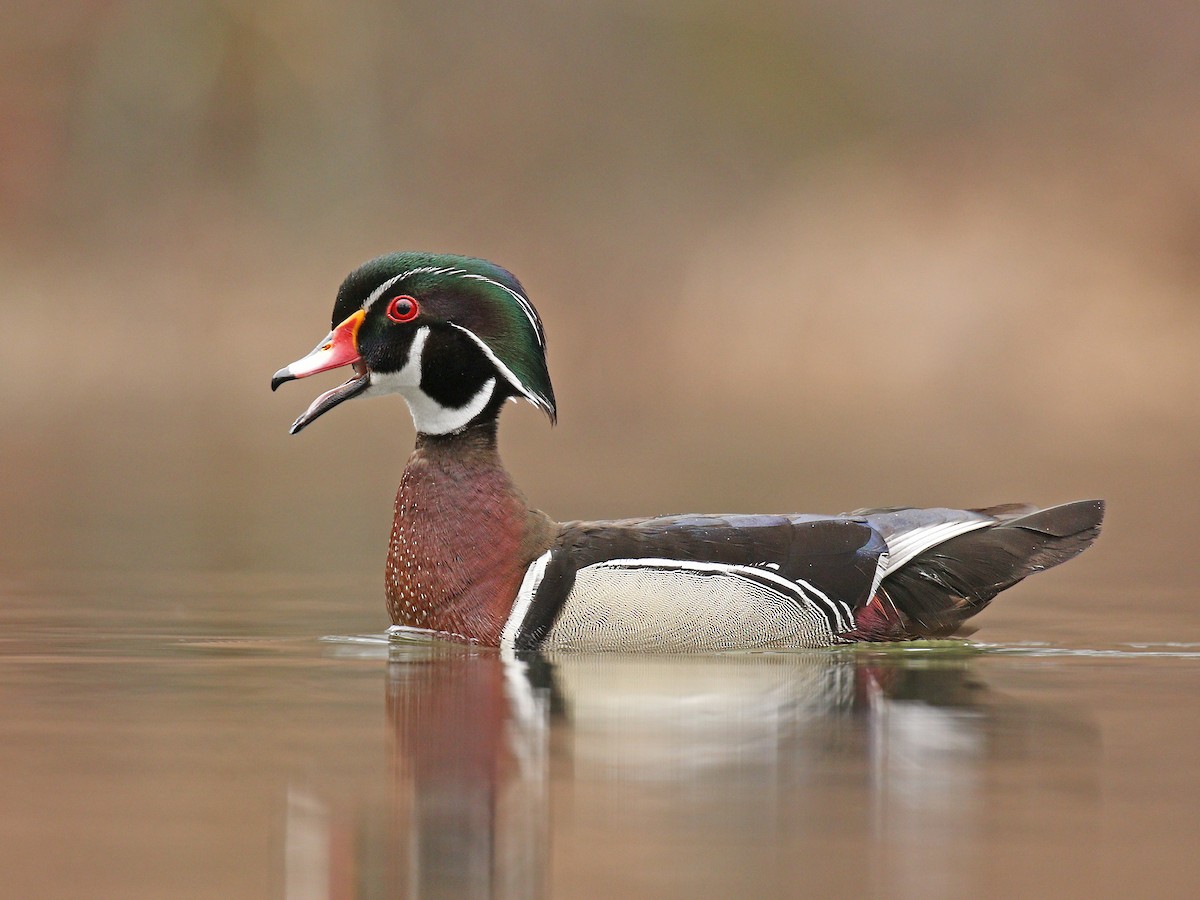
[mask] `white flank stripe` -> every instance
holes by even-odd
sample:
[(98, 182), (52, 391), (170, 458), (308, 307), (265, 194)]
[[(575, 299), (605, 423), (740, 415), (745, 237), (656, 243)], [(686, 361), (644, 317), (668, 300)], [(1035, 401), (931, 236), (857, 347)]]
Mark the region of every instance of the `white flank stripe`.
[(550, 560), (552, 551), (547, 551), (531, 563), (526, 571), (509, 617), (501, 634), (500, 645), (502, 649), (515, 650), (515, 641), (527, 615), (532, 601), (542, 580), (547, 565)]
[(793, 582), (766, 569), (742, 565), (657, 558), (628, 558), (607, 560), (592, 564), (596, 567), (649, 568), (670, 568), (697, 571), (718, 572), (752, 580), (762, 579), (777, 585), (787, 594), (814, 606), (824, 606), (839, 624), (842, 632), (852, 628), (852, 618), (848, 621), (849, 609), (846, 604), (833, 600), (806, 581)]
[(836, 601), (807, 581), (797, 579), (796, 583), (803, 590), (812, 591), (829, 608), (834, 612), (842, 631), (850, 630), (853, 625), (853, 617), (849, 605), (841, 601)]
[(891, 537), (888, 542), (888, 557), (885, 564), (881, 559), (885, 575), (898, 569), (923, 552), (954, 537), (997, 524), (992, 519), (972, 519), (963, 521), (950, 522), (924, 526), (900, 533)]

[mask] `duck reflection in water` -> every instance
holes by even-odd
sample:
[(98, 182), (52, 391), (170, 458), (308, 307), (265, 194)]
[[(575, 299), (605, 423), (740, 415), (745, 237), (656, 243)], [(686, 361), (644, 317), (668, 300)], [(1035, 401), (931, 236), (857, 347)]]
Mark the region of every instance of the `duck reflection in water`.
[[(944, 889), (962, 888), (944, 857), (948, 846), (978, 833), (980, 799), (1005, 763), (1040, 755), (1047, 782), (1034, 788), (1094, 790), (1082, 765), (1096, 734), (1059, 711), (997, 695), (979, 679), (974, 652), (964, 646), (917, 651), (823, 651), (713, 656), (567, 654), (518, 658), (487, 649), (429, 642), (389, 648), (387, 711), (391, 744), (387, 801), (353, 838), (358, 857), (339, 896), (545, 896), (558, 878), (565, 885), (625, 872), (597, 890), (606, 892), (637, 883), (639, 862), (671, 855), (670, 847), (651, 852), (663, 833), (705, 850), (701, 858), (679, 854), (683, 885), (698, 877), (711, 889), (750, 883), (769, 890), (780, 846), (812, 843), (828, 852), (831, 833), (860, 845), (854, 858), (824, 860), (830, 888), (865, 889), (898, 882), (927, 883), (934, 862)], [(297, 814), (288, 828), (310, 828), (314, 819)]]

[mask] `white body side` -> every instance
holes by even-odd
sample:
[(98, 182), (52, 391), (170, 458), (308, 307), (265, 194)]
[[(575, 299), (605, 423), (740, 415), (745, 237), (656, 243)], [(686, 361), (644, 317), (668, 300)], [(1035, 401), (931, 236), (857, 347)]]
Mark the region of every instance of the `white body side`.
[(548, 650), (689, 652), (749, 649), (784, 649), (825, 647), (839, 642), (830, 625), (830, 610), (824, 606), (828, 599), (810, 595), (808, 585), (791, 583), (787, 593), (738, 573), (744, 567), (692, 564), (663, 560), (615, 560), (583, 567), (579, 573), (559, 615), (541, 646)]

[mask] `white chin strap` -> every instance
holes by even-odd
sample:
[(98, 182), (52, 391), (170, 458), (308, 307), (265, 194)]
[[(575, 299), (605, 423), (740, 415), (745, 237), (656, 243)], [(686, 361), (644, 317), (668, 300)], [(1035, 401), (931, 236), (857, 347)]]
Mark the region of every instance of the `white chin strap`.
[(461, 430), (483, 411), (491, 399), (496, 386), (496, 378), (489, 378), (466, 403), (458, 407), (443, 406), (420, 389), (422, 355), (430, 331), (428, 327), (421, 327), (414, 337), (405, 366), (395, 373), (371, 373), (369, 386), (363, 396), (374, 396), (395, 393), (401, 394), (408, 404), (417, 431), (424, 434), (443, 435)]
[(408, 404), (417, 431), (424, 434), (443, 435), (458, 431), (464, 428), (484, 410), (491, 398), (496, 384), (495, 378), (489, 378), (475, 395), (461, 407), (446, 407), (431, 398), (417, 387), (402, 393)]

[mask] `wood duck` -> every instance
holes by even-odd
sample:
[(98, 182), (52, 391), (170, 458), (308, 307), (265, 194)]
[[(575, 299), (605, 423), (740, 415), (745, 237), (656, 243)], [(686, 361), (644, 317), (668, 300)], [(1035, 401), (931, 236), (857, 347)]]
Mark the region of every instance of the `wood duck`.
[(510, 478), (497, 452), (498, 416), (506, 400), (528, 400), (555, 422), (556, 404), (547, 367), (545, 333), (539, 316), (516, 277), (490, 262), (469, 257), (405, 252), (380, 256), (350, 273), (337, 292), (330, 332), (312, 352), (275, 373), (271, 386), (348, 365), (354, 377), (317, 397), (291, 427), (293, 435), (342, 402), (356, 397), (398, 393), (408, 402), (418, 436), (399, 485), (386, 568), (386, 594), (393, 630), (418, 629), (452, 639), (516, 650), (708, 651), (823, 647), (856, 642), (951, 636), (1002, 589), (1081, 553), (1098, 535), (1104, 511), (1102, 500), (1080, 501), (1043, 509), (1018, 504), (977, 510), (896, 508), (860, 510), (846, 515), (684, 515), (561, 524), (530, 506)]

